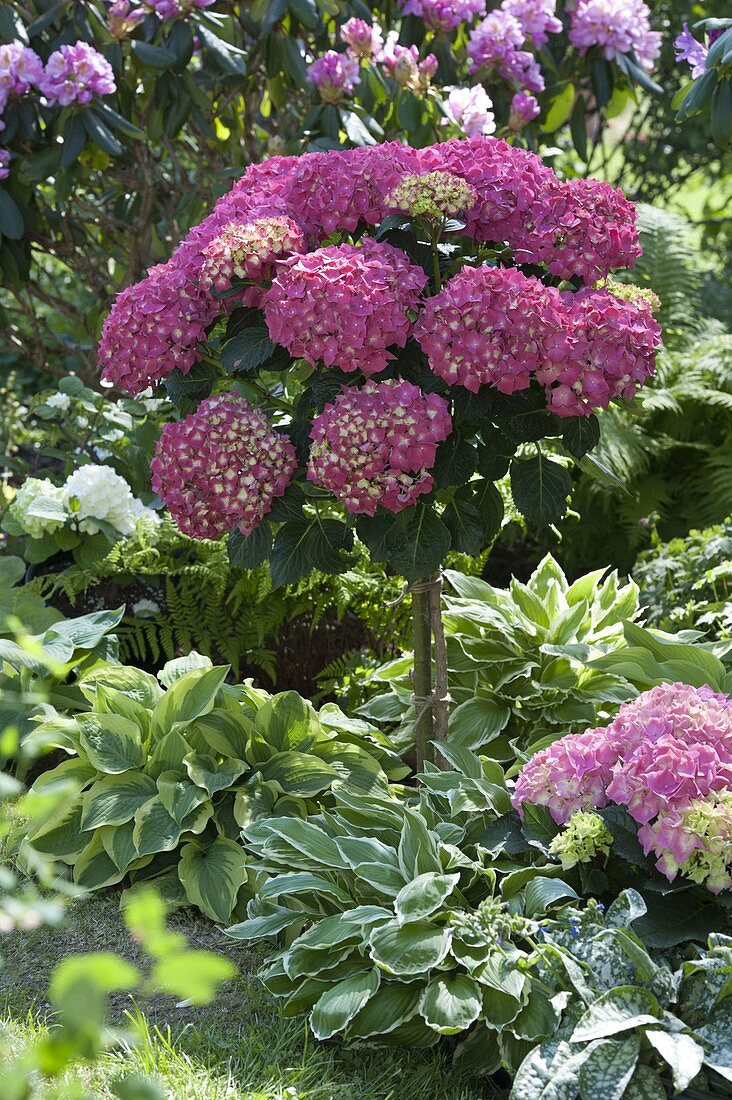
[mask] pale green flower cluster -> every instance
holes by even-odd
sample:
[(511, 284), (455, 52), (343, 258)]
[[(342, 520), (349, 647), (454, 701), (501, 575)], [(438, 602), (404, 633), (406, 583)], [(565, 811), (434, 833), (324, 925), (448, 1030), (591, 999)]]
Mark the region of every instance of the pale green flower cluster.
[(39, 539), (60, 529), (65, 525), (66, 519), (63, 514), (63, 490), (47, 479), (28, 478), (19, 489), (9, 509), (10, 515), (23, 529), (31, 537)]
[(439, 222), (446, 217), (452, 217), (470, 210), (477, 202), (477, 194), (474, 188), (462, 178), (445, 171), (434, 171), (423, 174), (416, 173), (405, 175), (397, 186), (392, 190), (387, 199), (387, 205), (416, 217), (423, 217)]
[(563, 868), (567, 870), (580, 863), (586, 863), (600, 855), (608, 856), (612, 845), (612, 836), (599, 814), (577, 810), (571, 817), (564, 828), (552, 841), (549, 849), (552, 854), (559, 857)]

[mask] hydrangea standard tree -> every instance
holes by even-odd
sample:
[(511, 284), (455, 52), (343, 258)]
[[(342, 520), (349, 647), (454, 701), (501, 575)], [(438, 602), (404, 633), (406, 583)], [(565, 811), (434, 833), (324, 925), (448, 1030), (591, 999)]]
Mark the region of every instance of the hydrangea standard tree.
[[(631, 265), (640, 251), (632, 207), (622, 194), (595, 179), (562, 182), (532, 154), (491, 138), (477, 137), (416, 150), (399, 144), (271, 159), (251, 168), (168, 260), (120, 296), (104, 326), (99, 352), (108, 379), (132, 394), (162, 380), (185, 418), (164, 428), (153, 467), (156, 489), (183, 530), (198, 537), (228, 536), (233, 562), (250, 568), (268, 559), (275, 584), (295, 582), (313, 568), (335, 573), (347, 569), (355, 532), (373, 556), (407, 578), (413, 594), (418, 758), (425, 759), (435, 720), (438, 736), (445, 736), (447, 717), (444, 647), (440, 616), (440, 567), (450, 549), (475, 555), (491, 543), (501, 526), (504, 501), (495, 483), (508, 473), (516, 506), (531, 523), (550, 524), (563, 515), (572, 483), (568, 464), (584, 457), (600, 437), (594, 410), (633, 393), (653, 371), (660, 332), (647, 301), (606, 280), (611, 269)], [(432, 634), (435, 640), (436, 683), (432, 682)]]

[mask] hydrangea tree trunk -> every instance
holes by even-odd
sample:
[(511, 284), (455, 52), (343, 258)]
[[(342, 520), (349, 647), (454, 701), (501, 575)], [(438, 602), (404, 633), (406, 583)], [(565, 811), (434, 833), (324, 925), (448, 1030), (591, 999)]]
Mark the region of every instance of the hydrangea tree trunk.
[(415, 752), (417, 769), (421, 770), (425, 761), (441, 764), (443, 760), (436, 756), (434, 743), (447, 739), (449, 713), (449, 702), (445, 638), (441, 612), (442, 573), (435, 573), (411, 586), (413, 613), (413, 632), (414, 646), (413, 685), (415, 716)]

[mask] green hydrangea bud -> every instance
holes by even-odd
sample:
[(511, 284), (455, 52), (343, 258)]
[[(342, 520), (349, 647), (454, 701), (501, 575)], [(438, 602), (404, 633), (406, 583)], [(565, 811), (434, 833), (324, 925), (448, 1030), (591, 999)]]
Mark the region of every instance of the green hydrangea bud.
[(435, 221), (454, 216), (471, 209), (477, 201), (477, 194), (474, 188), (463, 179), (449, 172), (441, 171), (435, 171), (422, 174), (409, 174), (404, 176), (400, 182), (390, 193), (387, 198), (387, 204), (414, 217), (422, 217)]
[(552, 840), (549, 850), (552, 854), (559, 857), (563, 868), (567, 870), (580, 863), (586, 863), (600, 855), (608, 856), (612, 845), (612, 836), (598, 813), (579, 811), (573, 814), (562, 831)]

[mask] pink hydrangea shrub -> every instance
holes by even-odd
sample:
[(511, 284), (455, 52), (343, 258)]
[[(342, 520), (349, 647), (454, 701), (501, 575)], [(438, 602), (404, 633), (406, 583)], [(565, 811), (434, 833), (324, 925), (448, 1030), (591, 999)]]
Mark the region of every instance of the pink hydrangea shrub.
[(264, 298), (264, 311), (271, 339), (287, 348), (294, 357), (301, 357), (314, 364), (321, 360), (327, 366), (337, 366), (346, 371), (358, 370), (368, 376), (383, 370), (395, 356), (388, 349), (393, 346), (404, 347), (412, 328), (410, 312), (416, 310), (420, 294), (427, 282), (426, 274), (394, 246), (366, 238), (360, 246), (345, 245), (329, 246), (286, 262)]
[(290, 441), (273, 429), (262, 414), (251, 408), (245, 400), (232, 393), (203, 401), (194, 414), (164, 427), (151, 466), (153, 472), (152, 487), (164, 502), (181, 531), (196, 539), (216, 539), (237, 527), (245, 536), (253, 531), (271, 509), (274, 500), (285, 492), (297, 464), (295, 450)]
[(312, 444), (307, 473), (308, 479), (333, 493), (349, 512), (373, 515), (379, 506), (396, 513), (413, 504), (420, 496), (431, 491), (434, 481), (428, 470), (434, 465), (437, 447), (450, 433), (452, 425), (446, 400), (435, 394), (423, 394), (417, 386), (399, 378), (382, 382), (368, 381), (360, 389), (346, 388), (314, 421), (311, 433)]

